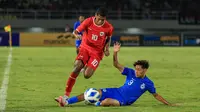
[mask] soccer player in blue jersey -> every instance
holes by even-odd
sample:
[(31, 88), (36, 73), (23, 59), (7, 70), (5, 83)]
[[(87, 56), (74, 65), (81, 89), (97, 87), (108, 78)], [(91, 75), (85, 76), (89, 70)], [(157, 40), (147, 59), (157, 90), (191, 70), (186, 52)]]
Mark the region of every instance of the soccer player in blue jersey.
[[(77, 26), (81, 26), (80, 25), (85, 19), (85, 17), (81, 15), (79, 17), (79, 21), (75, 22), (74, 25), (74, 30), (75, 30), (79, 27)], [(79, 51), (79, 47), (81, 43), (81, 39), (76, 39), (75, 43), (76, 45), (76, 52), (78, 55)], [(81, 32), (78, 34), (81, 36), (84, 34)]]
[[(126, 81), (125, 81), (124, 85), (118, 88), (107, 88), (101, 89), (99, 90), (101, 98), (100, 98), (99, 102), (96, 102), (95, 105), (98, 106), (119, 106), (130, 105), (134, 103), (141, 95), (147, 91), (151, 93), (154, 97), (154, 98), (163, 103), (170, 106), (175, 106), (167, 101), (160, 95), (156, 92), (156, 89), (152, 80), (149, 79), (146, 75), (146, 73), (149, 67), (149, 65), (148, 61), (144, 60), (139, 60), (137, 61), (133, 64), (134, 68), (134, 69), (126, 67), (125, 67), (118, 62), (118, 57), (117, 55), (120, 50), (120, 45), (117, 41), (114, 45), (113, 64), (121, 73), (123, 75), (126, 77)], [(84, 94), (80, 94), (82, 95), (72, 97), (66, 100), (63, 99), (65, 98), (60, 98), (60, 106), (63, 106), (73, 104), (79, 102), (84, 101)]]

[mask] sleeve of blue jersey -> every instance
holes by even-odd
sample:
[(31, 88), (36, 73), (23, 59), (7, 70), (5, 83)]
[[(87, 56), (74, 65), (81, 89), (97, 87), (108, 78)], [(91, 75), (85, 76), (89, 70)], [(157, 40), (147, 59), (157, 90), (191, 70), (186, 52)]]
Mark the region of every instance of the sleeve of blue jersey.
[(124, 69), (122, 73), (120, 74), (125, 75), (126, 75), (126, 76), (133, 73), (130, 72), (134, 72), (134, 70), (130, 68), (126, 67), (124, 67)]
[(151, 80), (148, 85), (148, 90), (151, 94), (155, 94), (156, 93), (156, 89), (153, 82)]
[(75, 22), (74, 26), (74, 30), (76, 30), (78, 26), (77, 22)]
[(125, 67), (124, 68), (124, 69), (122, 73), (120, 74), (124, 75), (127, 75), (129, 71), (129, 68)]

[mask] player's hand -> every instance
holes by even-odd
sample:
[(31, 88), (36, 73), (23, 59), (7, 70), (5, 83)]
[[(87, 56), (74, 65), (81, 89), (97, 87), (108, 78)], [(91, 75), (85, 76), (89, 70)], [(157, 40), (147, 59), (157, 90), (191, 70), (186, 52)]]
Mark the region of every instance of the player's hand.
[(114, 52), (119, 52), (120, 50), (121, 44), (119, 42), (115, 42), (114, 45)]
[(82, 38), (82, 36), (80, 35), (76, 35), (76, 39), (77, 39), (81, 40)]
[(109, 56), (110, 54), (109, 50), (105, 50), (107, 51), (104, 51), (105, 56)]
[(78, 34), (79, 33), (75, 30), (73, 33), (76, 39), (77, 39), (81, 40), (82, 38), (82, 36)]
[(169, 106), (180, 106), (180, 104), (169, 104)]

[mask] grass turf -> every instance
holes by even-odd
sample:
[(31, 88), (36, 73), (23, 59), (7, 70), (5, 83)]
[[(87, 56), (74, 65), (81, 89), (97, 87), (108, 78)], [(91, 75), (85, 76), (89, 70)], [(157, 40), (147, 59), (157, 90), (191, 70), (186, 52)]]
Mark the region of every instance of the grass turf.
[[(199, 97), (200, 91), (200, 67), (200, 48), (184, 47), (180, 48), (176, 47), (122, 47), (119, 56), (119, 61), (125, 66), (132, 67), (133, 62), (139, 59), (146, 59), (150, 61), (150, 67), (147, 76), (154, 81), (158, 93), (160, 94), (170, 102), (180, 104), (180, 106), (174, 107), (166, 106), (155, 100), (152, 95), (147, 92), (143, 95), (131, 106), (119, 107), (107, 107), (107, 108), (84, 105), (84, 103), (79, 103), (63, 108), (58, 107), (53, 98), (64, 94), (65, 83), (73, 67), (73, 63), (76, 55), (75, 48), (53, 47), (20, 47), (13, 49), (13, 53), (12, 64), (10, 73), (10, 77), (7, 94), (8, 94), (7, 99), (6, 112), (81, 112), (123, 112), (170, 112), (199, 112), (200, 108), (200, 101)], [(71, 96), (80, 94), (90, 87), (98, 88), (113, 87), (118, 87), (122, 85), (126, 78), (120, 74), (112, 65), (112, 52), (110, 56), (104, 58), (94, 75), (89, 79), (84, 79), (82, 74), (78, 77), (77, 82), (74, 87)], [(9, 49), (7, 48), (0, 47), (0, 84), (2, 81), (3, 75), (7, 59)]]

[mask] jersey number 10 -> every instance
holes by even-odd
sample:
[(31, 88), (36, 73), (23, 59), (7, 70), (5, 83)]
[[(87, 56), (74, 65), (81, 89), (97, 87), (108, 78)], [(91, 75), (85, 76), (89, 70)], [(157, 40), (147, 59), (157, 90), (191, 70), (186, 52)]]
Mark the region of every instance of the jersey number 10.
[(98, 37), (97, 35), (92, 34), (92, 40), (97, 41)]

